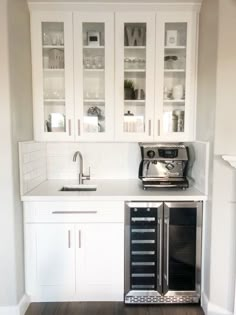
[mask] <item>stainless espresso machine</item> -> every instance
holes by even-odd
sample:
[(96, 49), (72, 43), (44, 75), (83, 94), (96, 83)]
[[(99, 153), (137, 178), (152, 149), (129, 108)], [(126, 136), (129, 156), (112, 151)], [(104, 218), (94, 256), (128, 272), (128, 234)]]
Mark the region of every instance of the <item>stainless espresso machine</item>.
[(189, 158), (188, 148), (183, 144), (162, 144), (144, 143), (140, 143), (141, 154), (142, 158), (139, 169), (139, 177), (142, 181), (144, 189), (150, 188), (163, 187), (167, 188), (169, 187), (173, 187), (185, 189), (189, 186), (186, 176), (187, 167)]

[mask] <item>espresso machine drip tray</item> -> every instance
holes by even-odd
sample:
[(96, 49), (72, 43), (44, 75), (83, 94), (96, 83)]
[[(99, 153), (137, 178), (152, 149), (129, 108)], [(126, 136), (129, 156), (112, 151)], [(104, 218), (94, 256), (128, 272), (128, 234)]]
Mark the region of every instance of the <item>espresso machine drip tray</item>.
[(144, 191), (145, 189), (164, 188), (180, 188), (185, 189), (189, 187), (189, 185), (188, 181), (186, 177), (181, 177), (183, 178), (160, 178), (150, 179), (146, 178), (142, 179), (143, 187)]

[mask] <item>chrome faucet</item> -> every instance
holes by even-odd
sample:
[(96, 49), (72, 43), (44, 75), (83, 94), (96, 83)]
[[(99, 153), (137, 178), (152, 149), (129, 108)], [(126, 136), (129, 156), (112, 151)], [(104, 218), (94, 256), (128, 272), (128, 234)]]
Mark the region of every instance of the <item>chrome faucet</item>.
[(83, 184), (84, 180), (89, 180), (90, 178), (90, 167), (89, 169), (89, 173), (88, 175), (84, 175), (83, 172), (83, 159), (82, 155), (80, 151), (77, 151), (74, 153), (73, 160), (75, 163), (78, 155), (79, 155), (80, 163), (79, 161), (80, 165), (79, 178), (79, 184)]

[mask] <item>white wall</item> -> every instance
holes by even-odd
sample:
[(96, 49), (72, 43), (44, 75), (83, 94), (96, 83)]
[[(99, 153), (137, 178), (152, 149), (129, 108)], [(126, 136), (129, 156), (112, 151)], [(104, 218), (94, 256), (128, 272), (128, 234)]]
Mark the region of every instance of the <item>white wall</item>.
[(209, 297), (210, 291), (210, 271), (211, 263), (210, 259), (211, 237), (211, 227), (212, 205), (213, 170), (213, 158), (214, 144), (215, 122), (216, 100), (216, 82), (217, 60), (218, 27), (218, 0), (204, 0), (202, 6), (200, 16), (199, 45), (198, 77), (198, 90), (197, 113), (197, 139), (209, 141), (210, 151), (209, 175), (208, 190), (208, 200), (206, 205), (205, 222), (206, 231), (205, 235), (204, 254), (205, 259), (203, 273), (204, 271), (204, 280), (203, 289), (205, 294)]
[(1, 164), (0, 173), (0, 196), (1, 204), (0, 209), (1, 213), (0, 228), (0, 236), (1, 240), (0, 245), (0, 251), (1, 255), (0, 264), (0, 277), (2, 285), (0, 287), (0, 305), (6, 305), (17, 302), (15, 281), (16, 277), (15, 262), (15, 258), (14, 229), (13, 224), (14, 220), (13, 207), (14, 209), (13, 201), (12, 158), (11, 135), (11, 125), (10, 102), (9, 80), (8, 63), (8, 51), (7, 20), (7, 0), (2, 0), (0, 3), (0, 30), (1, 28), (0, 37), (0, 58), (1, 62), (0, 81), (0, 117), (2, 117), (0, 127), (1, 140), (0, 143), (0, 166)]
[(21, 206), (19, 188), (18, 159), (18, 141), (32, 139), (32, 113), (30, 47), (29, 24), (29, 15), (27, 5), (25, 0), (1, 0), (0, 3), (1, 43), (0, 48), (1, 71), (0, 72), (0, 112), (1, 122), (0, 126), (1, 138), (0, 144), (1, 148), (0, 163), (1, 167), (0, 186), (1, 214), (0, 239), (1, 237), (0, 248), (1, 257), (0, 262), (0, 277), (1, 281), (0, 294), (0, 305), (5, 306), (16, 305), (22, 297), (24, 293), (24, 271), (23, 248), (22, 208)]
[(204, 251), (205, 260), (204, 271), (204, 293), (209, 304), (205, 309), (210, 314), (233, 314), (236, 257), (235, 256), (235, 241), (236, 211), (234, 203), (236, 188), (235, 184), (236, 172), (221, 159), (221, 154), (236, 154), (235, 134), (236, 128), (234, 121), (236, 110), (233, 103), (235, 87), (233, 82), (235, 82), (234, 75), (236, 68), (236, 44), (233, 40), (236, 23), (236, 3), (232, 0), (204, 0), (200, 16), (199, 74), (198, 99), (198, 109), (197, 136), (199, 140), (209, 140), (211, 148), (210, 160), (209, 193), (209, 200), (206, 211), (206, 239)]
[(236, 26), (236, 0), (219, 0), (219, 23), (218, 46), (218, 56), (217, 79), (217, 106), (216, 117), (215, 140), (215, 154), (236, 154), (236, 143), (235, 139), (236, 131), (236, 77), (236, 38), (235, 34)]

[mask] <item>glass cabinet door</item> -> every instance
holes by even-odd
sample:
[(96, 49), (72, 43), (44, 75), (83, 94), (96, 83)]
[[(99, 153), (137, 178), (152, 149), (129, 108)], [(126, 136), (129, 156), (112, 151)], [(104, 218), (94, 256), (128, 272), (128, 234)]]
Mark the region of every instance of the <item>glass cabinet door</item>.
[[(192, 120), (193, 116), (194, 103), (193, 90), (190, 82), (194, 82), (194, 64), (192, 61), (192, 45), (191, 38), (195, 36), (192, 32), (190, 20), (181, 16), (176, 19), (176, 17), (170, 18), (168, 15), (162, 19), (157, 17), (157, 48), (158, 58), (156, 70), (157, 82), (159, 81), (157, 97), (157, 102), (159, 121), (157, 134), (171, 140), (187, 140), (187, 138), (192, 136), (193, 127), (194, 125)], [(192, 69), (190, 74), (190, 68)]]
[(185, 99), (186, 77), (186, 56), (187, 34), (187, 23), (165, 23), (165, 35), (164, 58), (164, 78), (163, 101), (164, 108), (163, 113), (163, 133), (177, 132), (180, 133), (184, 132), (185, 126)]
[(34, 114), (35, 136), (39, 140), (68, 140), (72, 138), (73, 98), (73, 87), (72, 60), (71, 56), (72, 52), (72, 39), (69, 35), (72, 27), (72, 22), (68, 15), (47, 14), (42, 16), (36, 13), (37, 18), (32, 20), (35, 25), (35, 31), (32, 36), (32, 51), (34, 63), (33, 68), (34, 98)]
[(74, 54), (75, 66), (75, 114), (77, 122), (76, 127), (76, 138), (88, 140), (112, 140), (113, 130), (113, 123), (112, 119), (114, 82), (113, 75), (114, 62), (113, 57), (113, 14), (105, 14), (97, 15), (92, 13), (87, 15), (79, 14), (75, 14), (75, 27), (74, 38), (75, 50)]
[(151, 139), (153, 136), (153, 109), (154, 97), (153, 93), (154, 71), (153, 67), (154, 61), (154, 15), (143, 16), (128, 14), (118, 14), (116, 22), (116, 114), (117, 134), (119, 139), (130, 140), (140, 140)]

